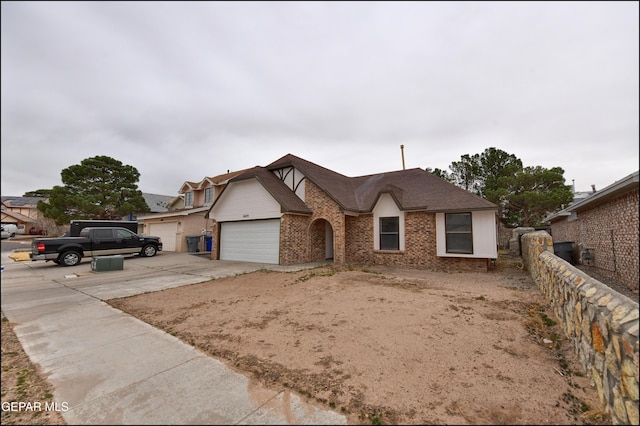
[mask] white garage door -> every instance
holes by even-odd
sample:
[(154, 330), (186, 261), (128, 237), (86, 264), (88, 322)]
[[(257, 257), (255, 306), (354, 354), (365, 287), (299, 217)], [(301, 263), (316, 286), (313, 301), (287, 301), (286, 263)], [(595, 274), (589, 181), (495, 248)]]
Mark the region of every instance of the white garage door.
[(279, 243), (280, 219), (272, 219), (270, 220), (262, 220), (243, 222), (225, 222), (221, 224), (220, 245), (220, 260), (230, 260), (274, 264), (279, 264)]
[(148, 235), (160, 237), (163, 245), (163, 251), (176, 251), (176, 245), (177, 223), (175, 220), (174, 222), (152, 223), (149, 224)]

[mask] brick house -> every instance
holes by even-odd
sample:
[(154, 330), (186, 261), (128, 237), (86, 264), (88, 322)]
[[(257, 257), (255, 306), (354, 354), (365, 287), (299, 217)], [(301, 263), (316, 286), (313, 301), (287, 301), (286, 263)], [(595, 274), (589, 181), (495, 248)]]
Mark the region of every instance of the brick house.
[(208, 210), (207, 217), (214, 221), (211, 258), (277, 264), (290, 264), (332, 260), (336, 265), (351, 264), (371, 264), (428, 269), (457, 270), (486, 270), (491, 259), (497, 258), (497, 206), (422, 169), (410, 169), (357, 177), (348, 177), (292, 155), (288, 154), (265, 167), (258, 166), (247, 170), (230, 180)]
[(550, 223), (551, 232), (554, 242), (573, 242), (574, 257), (582, 264), (593, 268), (599, 273), (625, 284), (632, 290), (638, 290), (639, 277), (639, 172), (637, 171), (625, 177), (558, 212), (548, 216), (545, 220)]

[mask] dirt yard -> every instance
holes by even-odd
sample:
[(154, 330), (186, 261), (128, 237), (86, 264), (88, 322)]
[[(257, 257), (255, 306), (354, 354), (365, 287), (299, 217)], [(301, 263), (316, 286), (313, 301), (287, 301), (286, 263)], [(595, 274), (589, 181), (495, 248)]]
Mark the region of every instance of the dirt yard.
[(328, 266), (295, 273), (259, 272), (111, 301), (112, 305), (189, 343), (270, 388), (294, 392), (321, 406), (347, 415), (349, 424), (606, 424), (610, 420), (601, 414), (599, 400), (588, 379), (540, 293), (527, 274), (511, 263), (500, 260), (495, 270), (485, 273), (450, 273), (378, 268), (338, 269)]

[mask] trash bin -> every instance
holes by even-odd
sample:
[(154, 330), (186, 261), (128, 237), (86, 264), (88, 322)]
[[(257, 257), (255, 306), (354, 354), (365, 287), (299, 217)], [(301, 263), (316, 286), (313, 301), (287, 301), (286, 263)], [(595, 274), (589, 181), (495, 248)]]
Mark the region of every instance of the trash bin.
[(201, 235), (196, 235), (194, 236), (186, 236), (188, 252), (195, 253), (195, 252), (199, 252), (199, 244), (201, 237)]
[(572, 248), (573, 242), (557, 242), (553, 243), (554, 253), (555, 255), (572, 264), (574, 263), (572, 256)]
[(123, 263), (124, 257), (121, 255), (109, 255), (107, 256), (100, 256), (92, 257), (91, 268), (92, 271), (100, 272), (105, 271), (123, 270)]
[(211, 252), (212, 250), (212, 238), (211, 236), (207, 236), (206, 238), (205, 236), (206, 246), (206, 250), (207, 252)]

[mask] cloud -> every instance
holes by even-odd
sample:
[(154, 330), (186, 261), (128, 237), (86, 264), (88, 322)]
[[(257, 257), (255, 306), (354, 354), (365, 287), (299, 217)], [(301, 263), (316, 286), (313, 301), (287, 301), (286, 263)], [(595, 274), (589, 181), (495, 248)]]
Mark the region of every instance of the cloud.
[(563, 168), (568, 182), (576, 178), (578, 188), (603, 187), (638, 169), (638, 100), (638, 4), (634, 2), (239, 2), (3, 2), (2, 11), (2, 195), (14, 195), (59, 184), (60, 170), (94, 155), (109, 155), (140, 170), (139, 187), (146, 193), (175, 194), (184, 181), (270, 163), (288, 152), (351, 176), (402, 168), (399, 145), (404, 143), (407, 167), (446, 168), (461, 155), (479, 153), (493, 146), (520, 157), (525, 165)]

